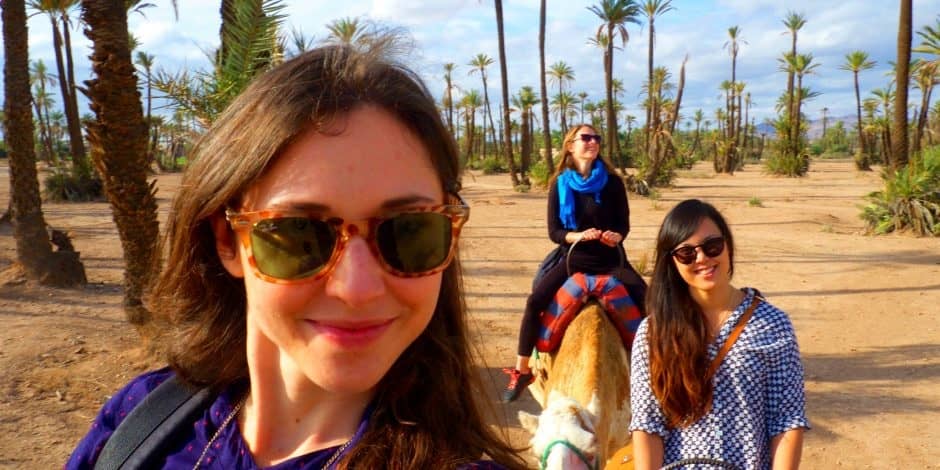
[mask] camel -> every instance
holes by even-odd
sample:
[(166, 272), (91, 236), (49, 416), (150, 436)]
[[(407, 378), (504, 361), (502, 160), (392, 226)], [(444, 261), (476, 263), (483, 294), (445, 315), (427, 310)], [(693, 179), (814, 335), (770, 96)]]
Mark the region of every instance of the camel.
[(519, 411), (520, 422), (533, 436), (531, 441), (532, 449), (546, 470), (591, 468), (601, 468), (616, 451), (626, 445), (629, 439), (628, 427), (631, 415), (629, 400), (629, 358), (620, 336), (601, 306), (596, 301), (589, 301), (571, 322), (556, 352), (540, 354), (533, 368), (536, 378), (529, 390), (544, 411), (538, 416)]

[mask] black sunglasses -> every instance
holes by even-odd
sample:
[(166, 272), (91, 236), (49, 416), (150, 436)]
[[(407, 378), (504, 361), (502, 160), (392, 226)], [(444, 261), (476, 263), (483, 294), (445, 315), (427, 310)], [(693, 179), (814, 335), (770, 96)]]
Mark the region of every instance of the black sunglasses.
[(587, 143), (591, 142), (593, 140), (599, 144), (600, 142), (601, 144), (602, 137), (601, 135), (593, 134), (580, 134), (579, 138), (582, 142)]
[(339, 218), (327, 218), (303, 212), (270, 210), (238, 213), (227, 210), (226, 217), (235, 232), (242, 234), (242, 243), (250, 249), (249, 263), (260, 278), (268, 282), (286, 284), (315, 280), (324, 277), (334, 267), (351, 236), (360, 235), (366, 240), (380, 264), (387, 272), (400, 277), (420, 277), (442, 272), (453, 258), (456, 242), (461, 228), (469, 217), (469, 207), (465, 205), (440, 205), (428, 207), (412, 208), (358, 222), (345, 221)]
[(711, 238), (698, 245), (685, 245), (675, 249), (671, 253), (674, 258), (680, 263), (686, 265), (692, 264), (696, 260), (697, 254), (696, 252), (698, 248), (701, 248), (704, 255), (710, 258), (716, 257), (722, 254), (725, 248), (725, 238), (720, 236)]

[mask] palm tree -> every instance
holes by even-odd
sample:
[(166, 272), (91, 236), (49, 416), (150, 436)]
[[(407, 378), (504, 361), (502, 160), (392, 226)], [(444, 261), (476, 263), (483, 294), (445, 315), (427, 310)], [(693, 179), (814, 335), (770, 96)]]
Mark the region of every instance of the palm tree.
[(607, 150), (608, 158), (615, 158), (615, 152), (617, 136), (616, 116), (614, 110), (614, 102), (612, 81), (613, 77), (613, 63), (614, 41), (618, 35), (624, 47), (629, 39), (625, 23), (639, 24), (637, 17), (640, 11), (639, 6), (632, 0), (600, 0), (599, 4), (587, 8), (600, 18), (602, 22), (597, 31), (597, 39), (603, 31), (607, 40), (604, 63), (605, 69), (606, 105), (607, 117)]
[[(728, 118), (729, 122), (735, 122), (735, 111), (734, 106), (735, 92), (738, 90), (733, 86), (738, 82), (736, 77), (738, 58), (739, 42), (747, 44), (747, 42), (740, 38), (741, 28), (736, 25), (728, 28), (728, 40), (724, 46), (731, 55), (731, 105), (728, 109)], [(735, 159), (735, 144), (737, 140), (737, 126), (732, 125), (728, 126), (729, 152), (730, 157)], [(738, 113), (738, 121), (740, 122), (740, 116), (741, 112), (739, 108)]]
[[(284, 8), (282, 0), (261, 0), (260, 5), (250, 2), (232, 1), (230, 8), (235, 10), (230, 14), (222, 13), (222, 40), (219, 49), (211, 55), (213, 64), (211, 72), (197, 72), (191, 77), (187, 71), (173, 75), (160, 72), (154, 80), (154, 87), (166, 94), (176, 107), (184, 110), (203, 126), (208, 126), (249, 83), (257, 75), (281, 60), (278, 50), (279, 39), (278, 31), (285, 17), (281, 12)], [(328, 38), (325, 42), (330, 43), (337, 38)]]
[(50, 114), (50, 108), (54, 101), (46, 89), (46, 85), (55, 86), (56, 82), (55, 78), (51, 76), (47, 73), (47, 68), (42, 60), (38, 60), (33, 62), (30, 68), (30, 82), (36, 86), (32, 101), (36, 112), (37, 120), (39, 124), (39, 135), (46, 154), (44, 160), (52, 164), (57, 164), (57, 156), (53, 146), (49, 116)]
[[(558, 83), (558, 96), (562, 95), (564, 91), (563, 86), (566, 82), (570, 82), (574, 80), (574, 72), (572, 68), (563, 61), (558, 61), (551, 65), (548, 74), (550, 83)], [(565, 117), (565, 113), (562, 113), (560, 122), (561, 126), (561, 133), (564, 134), (567, 132), (567, 123)]]
[(932, 61), (914, 60), (913, 72), (915, 85), (921, 92), (921, 102), (911, 144), (911, 151), (916, 152), (922, 150), (922, 145), (921, 140), (927, 123), (928, 113), (933, 88), (940, 78), (937, 71), (940, 71), (940, 61)]
[(370, 33), (370, 22), (359, 18), (344, 17), (333, 21), (326, 25), (329, 34), (327, 42), (336, 43), (354, 46), (358, 46), (368, 42)]
[(78, 112), (70, 36), (71, 21), (70, 14), (79, 3), (79, 0), (30, 0), (28, 3), (31, 9), (48, 16), (52, 27), (53, 49), (55, 54), (61, 95), (69, 130), (70, 153), (74, 167), (78, 170), (80, 174), (85, 174), (88, 170), (81, 125)]
[(87, 27), (85, 32), (92, 44), (91, 62), (94, 78), (85, 82), (92, 109), (96, 114), (96, 120), (87, 127), (93, 162), (102, 176), (105, 192), (111, 205), (123, 248), (126, 267), (124, 303), (125, 313), (132, 324), (139, 325), (149, 321), (149, 315), (142, 302), (143, 291), (156, 271), (159, 258), (157, 250), (158, 223), (155, 190), (147, 181), (147, 127), (144, 123), (137, 83), (128, 42), (127, 12), (124, 0), (87, 0), (82, 3), (82, 17)]
[(860, 71), (874, 68), (877, 62), (869, 60), (869, 56), (866, 52), (859, 50), (855, 50), (845, 55), (845, 61), (839, 69), (851, 71), (853, 74), (855, 92), (857, 104), (857, 127), (859, 151), (856, 156), (856, 166), (861, 170), (869, 170), (870, 168), (867, 158), (862, 156), (866, 149), (864, 134), (862, 127), (861, 104), (858, 75)]
[(34, 139), (29, 78), (28, 31), (25, 4), (23, 0), (4, 0), (0, 5), (2, 9), (4, 65), (4, 108), (3, 113), (5, 137), (8, 150), (13, 224), (17, 260), (23, 267), (27, 277), (47, 285), (64, 286), (82, 285), (86, 282), (84, 268), (75, 251), (63, 251), (53, 252), (42, 212), (34, 149)]
[[(797, 45), (798, 31), (805, 25), (807, 20), (803, 14), (792, 11), (788, 11), (783, 23), (785, 25), (792, 37), (790, 55), (795, 57), (797, 54)], [(794, 113), (794, 80), (795, 76), (793, 72), (788, 72), (787, 89), (787, 113), (792, 117)]]
[(792, 71), (796, 77), (795, 99), (794, 104), (793, 124), (794, 141), (797, 149), (801, 149), (802, 145), (800, 140), (801, 132), (801, 106), (803, 101), (810, 97), (804, 94), (804, 89), (802, 85), (803, 77), (808, 74), (812, 74), (819, 65), (818, 63), (812, 63), (813, 59), (813, 55), (810, 53), (806, 54), (799, 54), (790, 57), (788, 64), (788, 71)]
[(292, 27), (290, 33), (290, 37), (285, 39), (282, 48), (288, 57), (294, 57), (300, 55), (314, 47), (315, 41), (313, 36), (306, 36), (301, 29)]
[(445, 63), (444, 68), (445, 72), (444, 77), (446, 85), (445, 96), (445, 103), (447, 114), (446, 113), (448, 127), (452, 135), (455, 132), (453, 120), (453, 100), (452, 93), (453, 87), (452, 78), (452, 74), (456, 66), (454, 63)]
[(693, 120), (695, 123), (695, 132), (692, 147), (690, 153), (694, 155), (699, 145), (700, 139), (700, 133), (702, 121), (703, 121), (705, 116), (702, 109), (697, 109), (693, 115)]
[[(920, 151), (920, 141), (928, 122), (928, 112), (933, 85), (937, 84), (937, 74), (940, 70), (940, 16), (938, 16), (936, 26), (924, 25), (923, 30), (916, 33), (922, 38), (922, 42), (911, 52), (933, 55), (932, 59), (922, 61), (922, 68), (918, 74), (918, 82), (922, 92), (922, 101), (915, 134), (914, 149)], [(933, 71), (934, 81), (928, 78)]]
[[(496, 16), (499, 52), (499, 59), (501, 75), (502, 100), (503, 112), (503, 122), (508, 124), (503, 127), (504, 148), (507, 156), (510, 172), (511, 181), (514, 187), (519, 185), (520, 180), (516, 173), (516, 169), (513, 155), (511, 135), (510, 117), (508, 84), (507, 63), (506, 59), (502, 4), (502, 0), (495, 0), (494, 3)], [(521, 177), (521, 182), (528, 186), (529, 183), (527, 173), (522, 173)]]
[[(646, 0), (641, 4), (642, 12), (646, 15), (649, 28), (648, 29), (648, 83), (652, 83), (653, 79), (654, 61), (655, 25), (655, 18), (667, 12), (676, 9), (670, 5), (672, 0)], [(647, 147), (649, 143), (650, 130), (649, 125), (651, 121), (651, 107), (647, 105), (646, 110), (645, 139)]]
[(894, 120), (891, 135), (892, 140), (891, 155), (891, 162), (893, 169), (897, 170), (907, 165), (908, 161), (908, 118), (907, 113), (912, 37), (912, 0), (900, 0), (899, 22), (897, 39), (896, 80), (898, 86), (895, 97)]
[(513, 103), (520, 112), (520, 159), (522, 168), (527, 168), (531, 159), (531, 154), (533, 147), (533, 137), (531, 134), (533, 115), (532, 117), (532, 108), (540, 101), (530, 86), (525, 86), (520, 89), (518, 96), (513, 98)]
[(560, 118), (562, 130), (562, 134), (567, 133), (567, 123), (566, 116), (573, 111), (576, 111), (576, 97), (571, 93), (566, 91), (554, 96), (551, 101), (552, 109)]
[[(483, 107), (484, 105), (484, 119), (489, 118), (489, 127), (492, 140), (494, 144), (498, 147), (492, 115), (490, 109), (486, 76), (486, 68), (494, 62), (486, 54), (480, 53), (473, 58), (468, 65), (472, 67), (468, 73), (469, 74), (479, 71), (482, 80), (484, 96)], [(486, 154), (486, 133), (484, 129), (483, 149), (483, 153)], [(498, 149), (496, 154), (499, 154)], [(486, 124), (484, 121), (484, 128)]]
[(545, 163), (549, 169), (554, 168), (552, 149), (551, 134), (549, 120), (549, 114), (548, 95), (546, 83), (545, 56), (545, 37), (546, 15), (546, 0), (540, 0), (539, 38), (540, 70), (540, 97), (542, 117), (542, 135)]
[(466, 91), (460, 102), (460, 107), (463, 111), (465, 124), (464, 137), (466, 143), (465, 158), (465, 162), (470, 162), (473, 156), (473, 145), (476, 138), (475, 131), (476, 126), (475, 119), (476, 113), (482, 104), (479, 93), (475, 90)]
[(577, 94), (579, 106), (580, 106), (580, 112), (579, 121), (584, 124), (584, 106), (587, 101), (588, 94), (582, 91)]
[(135, 64), (143, 69), (144, 80), (146, 83), (146, 104), (145, 121), (148, 131), (147, 133), (149, 142), (147, 152), (147, 159), (148, 165), (153, 162), (156, 144), (156, 134), (153, 128), (152, 105), (152, 92), (153, 82), (152, 71), (154, 63), (154, 56), (146, 53), (142, 51), (138, 51), (135, 56)]

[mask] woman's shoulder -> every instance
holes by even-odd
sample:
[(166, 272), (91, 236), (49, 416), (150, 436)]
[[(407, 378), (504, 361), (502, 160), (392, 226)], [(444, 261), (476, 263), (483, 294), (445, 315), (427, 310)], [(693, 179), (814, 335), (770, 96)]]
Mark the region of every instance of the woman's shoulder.
[(142, 374), (133, 379), (106, 401), (91, 424), (88, 432), (78, 444), (65, 466), (68, 469), (92, 468), (105, 443), (128, 415), (145, 397), (166, 380), (173, 376), (174, 372), (167, 367)]
[(768, 339), (786, 339), (795, 338), (794, 328), (790, 319), (786, 312), (771, 303), (755, 289), (748, 294), (748, 297), (758, 296), (760, 302), (755, 309), (749, 324), (753, 324), (752, 330), (768, 337)]
[(98, 416), (109, 418), (108, 421), (113, 422), (115, 429), (126, 416), (132, 410), (151, 392), (161, 384), (175, 374), (169, 367), (146, 372), (134, 378), (108, 400), (103, 407)]

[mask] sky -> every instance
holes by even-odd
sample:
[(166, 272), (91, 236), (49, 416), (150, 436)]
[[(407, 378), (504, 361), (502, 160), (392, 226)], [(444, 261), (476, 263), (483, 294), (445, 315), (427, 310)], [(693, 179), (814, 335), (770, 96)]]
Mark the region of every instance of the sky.
[[(676, 84), (683, 57), (688, 56), (682, 114), (689, 117), (699, 108), (714, 122), (714, 110), (723, 104), (719, 84), (731, 76), (731, 57), (726, 47), (728, 27), (739, 26), (741, 43), (737, 59), (737, 80), (746, 82), (753, 104), (751, 115), (759, 122), (773, 116), (776, 99), (786, 87), (786, 74), (779, 71), (777, 59), (790, 48), (791, 37), (781, 22), (789, 10), (804, 14), (808, 22), (798, 33), (798, 52), (813, 54), (817, 72), (804, 78), (805, 85), (822, 94), (803, 107), (811, 119), (819, 119), (822, 108), (828, 108), (830, 117), (854, 116), (855, 104), (852, 73), (841, 69), (845, 54), (856, 49), (866, 51), (878, 67), (861, 73), (860, 84), (863, 100), (871, 90), (888, 86), (887, 72), (895, 58), (899, 2), (887, 0), (841, 0), (829, 3), (816, 0), (672, 0), (674, 9), (655, 19), (655, 66), (667, 66)], [(311, 1), (286, 0), (286, 27), (296, 29), (317, 41), (327, 37), (326, 24), (340, 18), (364, 17), (409, 31), (417, 47), (405, 62), (419, 73), (438, 99), (444, 93), (443, 63), (457, 63), (453, 78), (460, 90), (482, 89), (479, 73), (470, 74), (469, 60), (483, 52), (495, 60), (487, 72), (490, 99), (497, 107), (500, 99), (497, 37), (493, 2), (484, 0), (377, 0)], [(184, 70), (208, 70), (207, 52), (218, 46), (218, 0), (178, 0), (179, 18), (175, 19), (170, 1), (159, 0), (154, 7), (129, 17), (129, 29), (142, 43), (139, 49), (155, 57), (155, 68), (172, 73)], [(591, 102), (604, 98), (602, 51), (588, 42), (600, 24), (599, 18), (587, 8), (596, 2), (547, 0), (546, 66), (562, 60), (574, 70), (575, 80), (565, 88), (574, 92), (587, 92)], [(538, 33), (539, 0), (507, 0), (503, 2), (509, 89), (513, 94), (526, 84), (539, 91)], [(629, 112), (643, 121), (641, 86), (647, 75), (648, 24), (642, 15), (638, 24), (628, 24), (629, 42), (614, 55), (614, 74), (626, 87), (621, 99)], [(42, 59), (54, 73), (55, 65), (48, 18), (38, 15), (29, 20), (31, 60)], [(940, 22), (940, 0), (913, 0), (914, 31)], [(78, 80), (90, 79), (89, 42), (78, 30), (72, 30)], [(919, 103), (919, 92), (912, 89), (910, 103)], [(557, 86), (549, 85), (550, 96), (557, 93)], [(90, 112), (84, 102), (79, 113)], [(915, 32), (914, 46), (921, 41)]]

